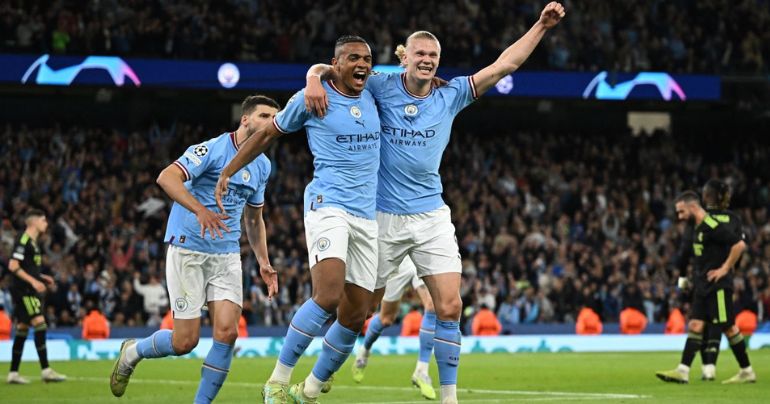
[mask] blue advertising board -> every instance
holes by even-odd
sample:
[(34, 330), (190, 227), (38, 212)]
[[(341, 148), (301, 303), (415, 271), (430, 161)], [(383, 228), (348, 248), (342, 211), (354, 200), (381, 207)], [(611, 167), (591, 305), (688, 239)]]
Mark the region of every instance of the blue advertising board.
[[(79, 86), (77, 85), (132, 87), (277, 91), (295, 91), (304, 86), (308, 65), (219, 61), (196, 61), (122, 58), (117, 56), (85, 56), (17, 55), (0, 54), (0, 83), (14, 83), (30, 85)], [(525, 72), (505, 76), (487, 94), (497, 96), (615, 100), (656, 100), (665, 101), (720, 100), (721, 85), (719, 76), (695, 75), (677, 75), (661, 72), (618, 73), (598, 72)], [(458, 76), (474, 74), (475, 70), (441, 67), (438, 74), (446, 79)], [(399, 66), (376, 66), (375, 70), (386, 72), (402, 72)]]

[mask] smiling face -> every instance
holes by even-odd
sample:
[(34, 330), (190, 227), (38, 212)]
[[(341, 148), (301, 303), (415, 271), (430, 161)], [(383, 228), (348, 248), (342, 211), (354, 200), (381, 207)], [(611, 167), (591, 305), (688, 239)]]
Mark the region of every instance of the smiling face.
[(441, 48), (438, 42), (429, 38), (413, 38), (408, 41), (406, 48), (406, 52), (402, 60), (402, 64), (406, 66), (406, 73), (408, 77), (423, 81), (424, 80), (432, 80), (435, 75), (439, 64)]
[(338, 46), (335, 52), (335, 57), (332, 61), (332, 65), (337, 72), (340, 78), (338, 84), (341, 91), (351, 94), (358, 94), (362, 92), (372, 68), (372, 57), (370, 48), (366, 43), (358, 42), (350, 42)]

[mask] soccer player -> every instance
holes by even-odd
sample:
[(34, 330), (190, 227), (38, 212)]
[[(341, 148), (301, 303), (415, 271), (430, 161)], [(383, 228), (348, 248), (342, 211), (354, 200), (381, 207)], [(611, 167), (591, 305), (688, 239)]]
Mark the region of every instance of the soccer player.
[(363, 345), (360, 349), (352, 366), (353, 380), (358, 383), (363, 381), (365, 369), (368, 363), (371, 349), (386, 327), (393, 324), (399, 311), (401, 299), (406, 289), (410, 284), (421, 300), (424, 310), (419, 332), (419, 340), (420, 348), (417, 364), (411, 378), (413, 385), (418, 388), (424, 397), (431, 400), (436, 399), (436, 393), (432, 385), (432, 381), (428, 373), (429, 361), (433, 350), (436, 315), (432, 300), (424, 283), (417, 275), (416, 268), (410, 258), (406, 256), (397, 271), (387, 282), (380, 310), (372, 318), (366, 332)]
[(16, 321), (16, 330), (12, 348), (12, 358), (10, 372), (7, 377), (7, 383), (14, 384), (26, 384), (30, 382), (18, 373), (25, 343), (27, 338), (30, 326), (34, 329), (34, 340), (40, 364), (42, 370), (41, 374), (43, 382), (60, 382), (66, 380), (66, 376), (55, 372), (49, 365), (47, 356), (46, 339), (47, 326), (44, 315), (44, 303), (41, 297), (47, 289), (52, 289), (55, 283), (52, 277), (41, 272), (42, 257), (41, 250), (37, 243), (39, 236), (47, 231), (48, 224), (45, 214), (42, 210), (30, 209), (25, 216), (26, 229), (16, 240), (9, 263), (9, 270), (14, 274), (10, 290), (14, 307), (13, 316)]
[[(461, 262), (450, 211), (442, 199), (442, 186), (438, 170), (443, 152), (449, 140), (452, 121), (460, 111), (493, 86), (503, 77), (515, 71), (525, 61), (548, 30), (556, 25), (565, 15), (563, 5), (552, 1), (543, 10), (539, 19), (525, 35), (505, 50), (495, 62), (471, 76), (453, 78), (445, 87), (433, 88), (432, 82), (439, 64), (441, 47), (437, 38), (427, 31), (418, 31), (407, 37), (406, 46), (399, 46), (396, 52), (406, 70), (400, 74), (377, 74), (368, 79), (367, 87), (377, 100), (382, 124), (382, 146), (377, 199), (377, 219), (379, 227), (379, 258), (376, 300), (382, 297), (386, 281), (408, 254), (431, 294), (437, 314), (434, 351), (439, 370), (442, 403), (456, 403), (457, 367), (461, 349), (459, 322), (462, 306), (459, 292), (461, 279)], [(314, 65), (308, 73), (308, 84), (306, 88), (306, 108), (321, 116), (325, 114), (326, 92), (321, 86), (321, 78), (329, 76), (332, 68), (325, 65)]]
[(169, 244), (166, 259), (166, 278), (173, 314), (173, 330), (160, 330), (142, 340), (129, 339), (123, 342), (110, 379), (111, 392), (118, 397), (123, 395), (135, 367), (141, 359), (184, 355), (193, 350), (199, 341), (201, 309), (206, 305), (213, 324), (213, 344), (203, 363), (200, 382), (194, 403), (209, 403), (214, 399), (225, 380), (230, 367), (234, 343), (237, 337), (237, 325), (242, 309), (242, 274), (240, 250), (241, 216), (245, 216), (245, 228), (248, 240), (260, 266), (260, 273), (268, 288), (268, 295), (272, 297), (278, 290), (277, 276), (269, 261), (262, 213), (265, 189), (271, 168), (268, 158), (262, 154), (234, 176), (222, 199), (223, 213), (214, 213), (217, 206), (212, 192), (222, 169), (246, 140), (263, 127), (269, 125), (280, 107), (275, 101), (263, 96), (249, 96), (242, 102), (242, 115), (238, 129), (187, 148), (183, 155), (160, 173), (157, 182), (174, 202), (168, 219), (165, 241)]
[(696, 353), (702, 345), (704, 321), (720, 327), (729, 340), (731, 348), (740, 367), (738, 374), (724, 381), (725, 384), (752, 383), (756, 381), (756, 376), (750, 364), (744, 339), (734, 322), (732, 291), (733, 285), (733, 277), (731, 272), (746, 247), (740, 219), (733, 212), (726, 210), (729, 204), (730, 195), (728, 186), (723, 182), (713, 179), (705, 184), (703, 190), (703, 201), (706, 206), (704, 211), (695, 192), (686, 192), (677, 197), (675, 202), (678, 216), (686, 221), (693, 216), (695, 223), (695, 236), (692, 246), (695, 258), (694, 265), (694, 289), (691, 316), (688, 326), (688, 336), (679, 366), (674, 370), (656, 372), (656, 376), (666, 382), (689, 383), (689, 369)]
[[(314, 157), (314, 178), (306, 187), (304, 198), (304, 219), (309, 262), (311, 269), (312, 297), (303, 304), (293, 317), (276, 365), (263, 390), (264, 403), (286, 403), (290, 397), (296, 403), (313, 403), (330, 378), (347, 359), (363, 326), (369, 307), (377, 276), (377, 223), (375, 219), (375, 199), (380, 158), (380, 123), (374, 99), (364, 87), (372, 67), (371, 49), (365, 40), (356, 36), (343, 36), (336, 41), (332, 64), (338, 78), (323, 84), (330, 94), (329, 114), (322, 120), (306, 112), (302, 102), (304, 89), (295, 94), (266, 130), (247, 143), (222, 172), (217, 190), (217, 198), (237, 169), (260, 153), (279, 135), (306, 129), (310, 150)], [(323, 349), (311, 373), (304, 381), (287, 388), (293, 369), (301, 355), (336, 309), (337, 318), (325, 335)]]
[[(689, 286), (690, 283), (687, 277), (687, 268), (693, 256), (693, 249), (695, 222), (694, 216), (687, 214), (684, 208), (684, 202), (679, 201), (674, 207), (677, 213), (678, 219), (684, 221), (686, 226), (680, 244), (677, 254), (674, 260), (675, 267), (679, 270), (680, 276), (679, 280), (680, 288), (684, 291), (693, 292)], [(716, 374), (716, 364), (718, 356), (722, 333), (721, 326), (704, 323), (704, 334), (707, 342), (701, 345), (700, 353), (702, 365), (702, 375), (701, 379), (704, 381), (711, 381), (715, 380)], [(699, 196), (695, 195), (689, 195), (690, 198)]]

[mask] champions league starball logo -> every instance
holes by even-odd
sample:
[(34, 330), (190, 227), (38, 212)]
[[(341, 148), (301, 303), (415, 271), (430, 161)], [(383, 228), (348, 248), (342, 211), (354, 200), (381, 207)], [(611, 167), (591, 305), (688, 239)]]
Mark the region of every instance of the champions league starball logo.
[(50, 56), (47, 54), (41, 56), (32, 63), (22, 77), (21, 82), (26, 84), (35, 70), (37, 70), (37, 75), (32, 79), (36, 84), (69, 86), (83, 70), (102, 70), (107, 72), (116, 86), (123, 86), (127, 77), (137, 87), (141, 85), (141, 81), (134, 71), (124, 60), (119, 57), (97, 56), (90, 56), (84, 59), (81, 63), (57, 69), (50, 67), (48, 64)]
[(608, 75), (607, 71), (602, 71), (595, 76), (587, 86), (582, 94), (584, 99), (590, 98), (592, 91), (596, 99), (605, 100), (626, 100), (635, 88), (642, 85), (651, 85), (655, 87), (663, 100), (672, 101), (674, 92), (681, 101), (685, 101), (687, 97), (681, 87), (669, 74), (662, 72), (642, 72), (636, 75), (633, 79), (612, 85), (607, 81)]
[(218, 71), (217, 76), (219, 83), (225, 88), (231, 88), (235, 87), (238, 83), (240, 79), (240, 71), (237, 66), (231, 63), (225, 63), (220, 66)]

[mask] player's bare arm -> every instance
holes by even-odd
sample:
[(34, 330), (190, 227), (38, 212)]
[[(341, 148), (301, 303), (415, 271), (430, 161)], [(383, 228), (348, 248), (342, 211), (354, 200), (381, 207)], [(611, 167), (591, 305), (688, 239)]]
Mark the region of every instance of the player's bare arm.
[(166, 193), (172, 199), (190, 211), (196, 214), (197, 219), (201, 226), (200, 236), (205, 239), (205, 232), (208, 231), (212, 239), (215, 239), (217, 235), (221, 238), (223, 238), (221, 230), (228, 232), (231, 230), (225, 225), (224, 220), (228, 218), (227, 214), (213, 212), (209, 210), (194, 197), (187, 189), (184, 185), (185, 177), (184, 173), (176, 164), (170, 164), (161, 172), (156, 181)]
[(716, 282), (728, 274), (740, 257), (745, 250), (746, 246), (745, 241), (741, 240), (731, 247), (730, 252), (725, 262), (719, 268), (711, 270), (707, 273), (707, 279), (712, 282)]
[(217, 204), (221, 211), (225, 212), (224, 206), (222, 202), (222, 196), (227, 193), (230, 177), (256, 158), (265, 151), (274, 140), (282, 134), (272, 123), (259, 130), (242, 144), (236, 154), (223, 169), (219, 176), (215, 189), (215, 196)]
[(268, 297), (271, 298), (278, 293), (278, 278), (277, 273), (272, 267), (269, 260), (266, 237), (266, 232), (264, 219), (262, 213), (264, 207), (257, 207), (247, 206), (244, 213), (245, 227), (247, 236), (250, 246), (254, 252), (260, 268), (260, 275), (268, 288)]
[(41, 293), (45, 292), (46, 288), (45, 284), (44, 284), (30, 275), (20, 267), (20, 262), (12, 258), (9, 262), (9, 270), (15, 275), (31, 285), (35, 290), (36, 292)]
[(539, 19), (526, 34), (505, 50), (502, 53), (495, 62), (476, 73), (473, 77), (474, 84), (479, 95), (483, 94), (505, 76), (517, 70), (527, 59), (542, 39), (547, 30), (558, 24), (565, 15), (564, 7), (560, 3), (554, 2), (550, 2), (543, 10)]

